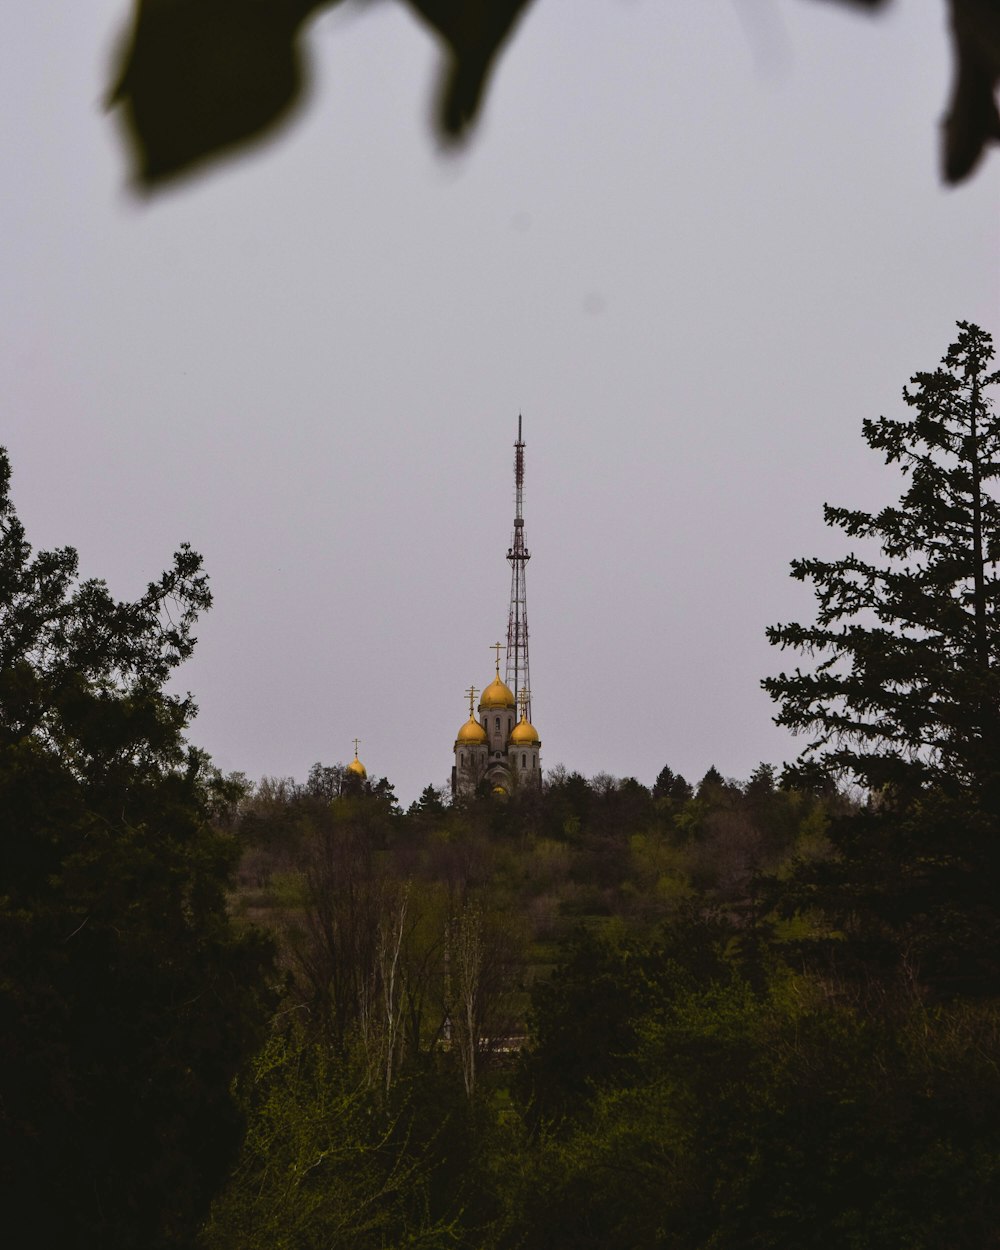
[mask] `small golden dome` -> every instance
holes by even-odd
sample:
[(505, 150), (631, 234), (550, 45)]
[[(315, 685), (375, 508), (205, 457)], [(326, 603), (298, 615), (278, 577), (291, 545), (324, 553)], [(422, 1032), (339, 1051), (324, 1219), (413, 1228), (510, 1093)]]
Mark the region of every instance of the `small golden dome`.
[(457, 743), (469, 745), (487, 744), (488, 738), (485, 730), (470, 713), (470, 719), (458, 730)]
[(498, 669), (495, 679), (483, 690), (480, 701), (480, 707), (487, 709), (512, 708), (515, 706), (515, 698), (508, 686), (502, 681)]
[(347, 766), (346, 772), (362, 779), (366, 779), (367, 773), (365, 767), (358, 758), (356, 752), (354, 760)]
[(540, 745), (540, 739), (535, 729), (522, 713), (521, 719), (511, 732), (510, 739), (511, 745), (520, 746), (535, 746)]

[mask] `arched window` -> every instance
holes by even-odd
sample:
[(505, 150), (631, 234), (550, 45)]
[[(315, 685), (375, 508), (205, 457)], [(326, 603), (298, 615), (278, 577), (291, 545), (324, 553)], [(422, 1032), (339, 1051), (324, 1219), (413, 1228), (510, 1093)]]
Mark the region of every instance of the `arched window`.
[(460, 754), (460, 765), (464, 765), (464, 752), (463, 752), (461, 753)]
[(522, 758), (521, 763), (522, 769), (526, 767), (526, 755), (522, 753)]
[(507, 728), (508, 736), (512, 729), (512, 718), (508, 716), (508, 723)]
[(533, 756), (533, 767), (537, 768), (538, 760), (537, 754), (536, 752)]
[(495, 727), (498, 732), (501, 726), (500, 716), (495, 717)]

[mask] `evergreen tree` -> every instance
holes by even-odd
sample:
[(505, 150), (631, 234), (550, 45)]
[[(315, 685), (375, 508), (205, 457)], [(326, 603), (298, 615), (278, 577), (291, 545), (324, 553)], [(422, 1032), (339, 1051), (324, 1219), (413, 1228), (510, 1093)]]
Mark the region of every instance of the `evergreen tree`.
[(682, 804), (692, 797), (693, 793), (692, 788), (682, 775), (676, 773), (666, 764), (661, 770), (656, 779), (652, 791), (653, 797), (657, 799), (666, 798), (677, 804)]
[(726, 788), (726, 782), (722, 775), (715, 766), (711, 765), (698, 784), (695, 796), (700, 799), (719, 797)]
[(876, 793), (889, 787), (893, 795), (996, 785), (1000, 647), (996, 561), (1000, 553), (1000, 505), (992, 488), (1000, 474), (1000, 426), (986, 393), (1000, 378), (988, 368), (993, 355), (992, 338), (976, 326), (959, 321), (959, 335), (935, 372), (915, 374), (902, 396), (915, 413), (911, 420), (865, 420), (865, 441), (905, 475), (909, 483), (899, 502), (875, 514), (826, 505), (825, 521), (853, 538), (878, 543), (881, 555), (872, 561), (854, 552), (837, 561), (802, 559), (792, 563), (792, 576), (814, 586), (818, 607), (815, 625), (776, 625), (766, 632), (771, 643), (821, 658), (812, 672), (782, 673), (761, 683), (781, 707), (776, 723), (814, 735), (799, 762), (799, 771), (846, 775)]
[(908, 478), (900, 501), (876, 514), (826, 506), (826, 520), (851, 537), (878, 544), (880, 555), (870, 561), (855, 552), (838, 561), (798, 560), (792, 575), (814, 585), (818, 608), (815, 625), (777, 625), (767, 632), (772, 643), (819, 657), (814, 669), (768, 678), (762, 685), (782, 707), (776, 722), (814, 735), (790, 775), (792, 782), (845, 777), (862, 785), (868, 796), (867, 808), (835, 821), (829, 833), (837, 854), (831, 861), (801, 868), (787, 905), (818, 903), (849, 942), (834, 941), (838, 970), (868, 979), (876, 969), (897, 967), (941, 994), (995, 993), (1000, 986), (1000, 919), (996, 886), (1000, 870), (1000, 617), (997, 612), (1000, 512), (995, 483), (1000, 475), (1000, 426), (986, 394), (1000, 379), (991, 369), (992, 338), (976, 326), (960, 321), (958, 337), (935, 372), (916, 374), (902, 396), (915, 413), (910, 420), (880, 419), (863, 423), (866, 441)]

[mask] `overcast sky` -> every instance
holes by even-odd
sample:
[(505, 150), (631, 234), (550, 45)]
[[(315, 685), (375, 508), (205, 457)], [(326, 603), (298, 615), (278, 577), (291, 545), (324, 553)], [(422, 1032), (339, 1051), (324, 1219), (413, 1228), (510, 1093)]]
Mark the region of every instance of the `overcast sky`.
[(404, 803), (449, 776), (455, 734), (468, 712), (462, 691), (492, 678), (491, 643), (506, 636), (516, 416), (524, 415), (532, 700), (544, 764), (653, 780), (665, 762), (695, 781), (714, 763), (727, 777), (795, 757), (799, 744), (775, 727), (758, 679), (788, 664), (763, 639), (765, 624), (811, 617), (812, 599), (787, 573), (795, 555), (843, 553), (845, 541), (822, 526), (823, 501), (875, 508), (895, 495), (898, 480), (861, 441), (862, 418), (903, 413), (899, 392), (911, 373), (937, 363), (963, 317), (998, 332), (1000, 154), (957, 191), (938, 185), (937, 134), (951, 73), (942, 4), (902, 0), (881, 20), (805, 0), (537, 0), (499, 64), (475, 142), (458, 160), (439, 154), (428, 120), (439, 51), (427, 31), (391, 0), (330, 13), (308, 31), (314, 82), (309, 108), (268, 147), (143, 203), (130, 195), (117, 129), (99, 105), (125, 3), (100, 0), (82, 6), (5, 5), (0, 21), (2, 441), (12, 453), (15, 502), (35, 546), (76, 545), (85, 576), (104, 576), (118, 596), (137, 596), (184, 539), (204, 554), (216, 601), (180, 683), (201, 705), (190, 735), (225, 770), (303, 778), (312, 762), (347, 762), (357, 735), (369, 774), (389, 776)]

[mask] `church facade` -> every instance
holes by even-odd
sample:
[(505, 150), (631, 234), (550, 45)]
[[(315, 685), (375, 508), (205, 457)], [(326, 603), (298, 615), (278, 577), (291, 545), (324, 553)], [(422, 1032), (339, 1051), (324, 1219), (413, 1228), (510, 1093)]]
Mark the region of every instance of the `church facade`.
[(515, 715), (515, 695), (500, 677), (498, 657), (494, 680), (482, 690), (478, 706), (478, 721), (473, 712), (476, 691), (472, 686), (467, 693), (470, 701), (469, 718), (459, 729), (454, 746), (455, 757), (452, 772), (452, 794), (458, 797), (468, 797), (484, 790), (497, 795), (505, 795), (522, 786), (541, 786), (540, 738), (527, 716), (527, 700), (522, 696), (520, 716)]

